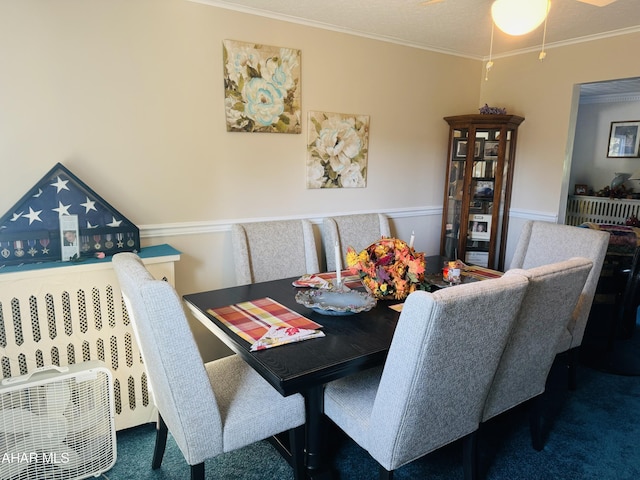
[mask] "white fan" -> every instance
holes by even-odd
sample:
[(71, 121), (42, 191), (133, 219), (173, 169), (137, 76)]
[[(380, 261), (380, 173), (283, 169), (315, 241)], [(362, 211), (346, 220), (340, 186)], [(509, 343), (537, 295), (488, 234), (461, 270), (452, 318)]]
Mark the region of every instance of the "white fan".
[(0, 480), (38, 479), (75, 480), (96, 476), (112, 467), (116, 459), (116, 447), (112, 380), (110, 371), (98, 360), (65, 367), (44, 367), (26, 375), (5, 379), (0, 387)]

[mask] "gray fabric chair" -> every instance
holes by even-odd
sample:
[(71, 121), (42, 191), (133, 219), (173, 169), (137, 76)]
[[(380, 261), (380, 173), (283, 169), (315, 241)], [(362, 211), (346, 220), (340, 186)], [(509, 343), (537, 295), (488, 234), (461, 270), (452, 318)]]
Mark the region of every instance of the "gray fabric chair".
[(371, 214), (358, 214), (323, 218), (322, 232), (323, 242), (326, 259), (327, 272), (336, 270), (335, 253), (335, 245), (338, 241), (342, 261), (342, 268), (346, 268), (346, 250), (350, 245), (358, 252), (365, 248), (382, 237), (391, 237), (390, 226), (387, 217), (381, 214), (375, 213)]
[[(470, 438), (479, 425), (488, 390), (527, 286), (527, 278), (521, 275), (510, 275), (509, 277), (461, 285), (432, 293), (414, 292), (407, 299), (402, 310), (384, 367), (373, 369), (329, 383), (325, 388), (324, 399), (325, 414), (380, 464), (380, 478), (391, 478), (394, 470), (432, 451), (463, 437)], [(470, 479), (474, 446), (465, 440), (465, 475)]]
[(585, 257), (594, 262), (571, 320), (564, 331), (558, 344), (557, 353), (568, 352), (569, 368), (569, 382), (571, 389), (575, 388), (576, 379), (577, 349), (581, 345), (609, 242), (609, 232), (539, 221), (528, 221), (524, 225), (513, 256), (510, 268), (528, 269), (561, 261), (576, 257)]
[(237, 284), (241, 285), (278, 279), (319, 272), (318, 254), (312, 224), (307, 220), (284, 220), (280, 221), (258, 222), (232, 225), (232, 240)]
[[(501, 358), (485, 404), (482, 419), (483, 423), (503, 412), (531, 399), (538, 398), (545, 390), (546, 381), (556, 355), (557, 345), (571, 317), (592, 267), (592, 262), (585, 258), (576, 258), (527, 270), (517, 269), (507, 271), (503, 278), (516, 275), (528, 277), (528, 287), (519, 312)], [(542, 447), (539, 402), (536, 402), (531, 411), (531, 428), (533, 446), (539, 451)]]
[(169, 429), (191, 469), (191, 478), (204, 480), (204, 460), (291, 429), (293, 458), (291, 462), (297, 478), (302, 478), (304, 472), (302, 456), (305, 417), (304, 400), (299, 394), (283, 397), (241, 359), (236, 354), (204, 365), (185, 316), (181, 301), (173, 287), (167, 282), (153, 279), (137, 255), (130, 253), (120, 253), (113, 257), (113, 264), (145, 366), (154, 400), (159, 413), (158, 428), (152, 468), (160, 468)]

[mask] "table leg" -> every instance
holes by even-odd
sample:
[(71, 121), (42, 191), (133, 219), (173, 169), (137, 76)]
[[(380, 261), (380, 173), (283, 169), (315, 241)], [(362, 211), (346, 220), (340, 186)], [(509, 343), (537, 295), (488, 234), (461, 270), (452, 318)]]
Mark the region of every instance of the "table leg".
[(326, 430), (323, 417), (324, 412), (323, 399), (323, 385), (311, 387), (303, 393), (305, 401), (306, 417), (306, 460), (307, 478), (315, 480), (328, 480), (334, 478), (326, 462), (324, 448), (325, 442)]

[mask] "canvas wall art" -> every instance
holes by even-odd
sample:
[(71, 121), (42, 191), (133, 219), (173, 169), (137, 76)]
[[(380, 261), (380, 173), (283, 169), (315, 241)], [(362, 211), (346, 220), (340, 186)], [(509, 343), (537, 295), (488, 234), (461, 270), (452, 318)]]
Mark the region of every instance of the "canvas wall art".
[(301, 50), (262, 45), (229, 40), (223, 40), (223, 47), (226, 125), (227, 131), (235, 132), (301, 133), (300, 70)]
[(361, 188), (366, 187), (366, 181), (368, 154), (369, 122), (369, 115), (363, 115), (317, 112), (311, 111), (308, 115), (307, 164), (307, 188), (313, 189), (324, 188)]

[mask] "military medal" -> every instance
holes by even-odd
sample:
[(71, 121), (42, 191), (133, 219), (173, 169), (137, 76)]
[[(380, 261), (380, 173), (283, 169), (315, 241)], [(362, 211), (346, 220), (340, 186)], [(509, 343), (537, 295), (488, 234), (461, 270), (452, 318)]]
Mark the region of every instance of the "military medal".
[(96, 243), (95, 242), (94, 247), (96, 250), (100, 250), (101, 248), (100, 239), (101, 241), (101, 235), (94, 235), (93, 238)]
[(134, 235), (131, 233), (127, 233), (127, 237), (129, 238), (127, 242), (127, 244), (129, 247), (133, 247), (135, 244), (135, 242), (132, 237)]
[[(11, 255), (11, 251), (6, 247), (8, 246), (4, 246), (0, 252), (0, 255), (4, 258), (6, 259), (7, 258)], [(0, 246), (2, 246), (2, 242), (0, 242)], [(6, 243), (10, 245), (10, 242), (8, 242)]]
[(83, 252), (86, 252), (90, 250), (90, 240), (88, 235), (85, 235), (81, 236), (81, 248)]
[(106, 249), (110, 249), (113, 248), (114, 244), (112, 240), (112, 236), (111, 234), (107, 234), (106, 237), (105, 247)]
[(117, 233), (116, 235), (117, 243), (117, 247), (119, 248), (123, 248), (124, 245), (123, 240), (124, 236), (123, 233)]
[(15, 247), (14, 254), (17, 256), (15, 257), (20, 257), (24, 256), (23, 243), (22, 241), (15, 241), (14, 244), (14, 249)]
[(43, 238), (45, 239), (40, 239), (39, 242), (42, 247), (42, 254), (46, 255), (47, 254), (49, 253), (48, 246), (50, 242), (50, 239), (48, 238)]
[(36, 240), (28, 240), (29, 250), (26, 252), (33, 257), (38, 253), (38, 250), (35, 248)]

